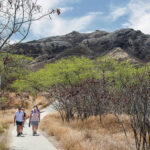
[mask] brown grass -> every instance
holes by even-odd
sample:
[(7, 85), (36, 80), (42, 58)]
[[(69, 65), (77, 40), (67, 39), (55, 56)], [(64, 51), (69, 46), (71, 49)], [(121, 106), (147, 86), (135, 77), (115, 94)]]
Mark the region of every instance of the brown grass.
[[(8, 146), (7, 148), (8, 144), (8, 139), (7, 138), (9, 131), (5, 132), (4, 132), (0, 134), (0, 150), (8, 150)], [(8, 128), (8, 127), (7, 126), (7, 128)]]
[(32, 109), (32, 108), (34, 105), (38, 105), (40, 109), (50, 104), (50, 101), (45, 98), (45, 97), (41, 95), (42, 93), (37, 95), (35, 99), (34, 97), (29, 95), (26, 93), (17, 94), (15, 93), (8, 93), (4, 94), (5, 98), (6, 96), (8, 100), (8, 107), (11, 108), (17, 108), (18, 106), (22, 106), (27, 109)]
[[(89, 118), (85, 121), (76, 120), (69, 122), (71, 123), (62, 122), (60, 117), (58, 113), (53, 113), (53, 114), (46, 116), (42, 121), (40, 127), (43, 131), (47, 132), (47, 134), (51, 136), (55, 136), (57, 140), (61, 142), (62, 145), (65, 150), (130, 150), (130, 149), (134, 150), (135, 148), (133, 136), (129, 128), (129, 124), (128, 117), (124, 115), (120, 116), (121, 120), (122, 118), (125, 123), (125, 127), (127, 128), (128, 141), (127, 141), (125, 136), (121, 125), (118, 121), (115, 116), (111, 115), (103, 116), (102, 118), (102, 122), (101, 124), (98, 117), (91, 117)], [(130, 141), (130, 143), (127, 142)]]
[(0, 150), (6, 150), (7, 149), (4, 141), (1, 141), (0, 144)]

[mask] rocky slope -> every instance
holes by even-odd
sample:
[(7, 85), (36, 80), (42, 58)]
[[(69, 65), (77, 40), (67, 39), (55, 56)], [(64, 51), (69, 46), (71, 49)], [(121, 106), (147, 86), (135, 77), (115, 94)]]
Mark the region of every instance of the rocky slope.
[(118, 48), (119, 47), (131, 56), (133, 56), (144, 61), (149, 61), (147, 56), (150, 56), (150, 35), (143, 34), (141, 31), (137, 31), (132, 29), (122, 29), (114, 32), (108, 33), (108, 32), (96, 30), (95, 32), (91, 33), (81, 33), (73, 31), (73, 32), (62, 36), (58, 36), (46, 38), (25, 43), (20, 44), (16, 50), (12, 53), (23, 54), (34, 57), (35, 59), (34, 65), (38, 65), (39, 66), (44, 64), (45, 63), (54, 61), (63, 57), (72, 56), (72, 55), (79, 56), (84, 55), (82, 56), (87, 56), (93, 58), (103, 55), (114, 49)]

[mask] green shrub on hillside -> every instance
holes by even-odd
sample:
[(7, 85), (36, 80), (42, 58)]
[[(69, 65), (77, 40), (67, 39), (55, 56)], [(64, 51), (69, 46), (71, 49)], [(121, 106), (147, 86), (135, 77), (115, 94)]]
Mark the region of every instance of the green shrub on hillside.
[(114, 87), (113, 84), (111, 84), (112, 89), (113, 87), (115, 88), (120, 89), (128, 84), (128, 86), (133, 86), (131, 85), (139, 84), (140, 80), (139, 82), (138, 78), (140, 75), (144, 75), (143, 78), (145, 80), (147, 80), (149, 77), (148, 73), (150, 69), (150, 65), (149, 64), (142, 66), (136, 67), (129, 62), (124, 62), (120, 63), (116, 65), (114, 70), (108, 73), (107, 76), (110, 82), (112, 83), (116, 83), (114, 85)]
[(91, 60), (87, 58), (82, 57), (80, 58), (75, 57), (71, 57), (68, 59), (62, 59), (54, 63), (48, 64), (42, 69), (36, 72), (34, 72), (28, 75), (22, 80), (17, 80), (12, 86), (12, 88), (14, 88), (18, 90), (19, 91), (26, 91), (30, 92), (42, 90), (51, 88), (53, 85), (57, 85), (58, 86), (59, 84), (68, 85), (74, 84), (83, 80), (87, 78), (90, 78), (96, 76), (96, 71), (94, 68), (94, 62)]
[(26, 67), (27, 64), (32, 61), (32, 58), (27, 57), (23, 55), (6, 54), (4, 53), (5, 54), (1, 54), (0, 59), (0, 75), (2, 79), (2, 83), (1, 88), (4, 90), (11, 90), (10, 85), (11, 84), (16, 80), (22, 78), (29, 73), (29, 71)]
[[(39, 91), (47, 90), (54, 86), (64, 85), (65, 86), (70, 86), (81, 82), (86, 79), (93, 78), (100, 79), (100, 80), (105, 77), (111, 84), (111, 88), (115, 88), (116, 86), (119, 90), (128, 80), (128, 84), (131, 84), (136, 83), (135, 76), (139, 75), (140, 74), (149, 70), (150, 66), (150, 63), (145, 66), (140, 66), (136, 67), (128, 61), (118, 62), (117, 60), (113, 59), (108, 59), (107, 57), (97, 58), (97, 60), (93, 60), (83, 57), (71, 57), (67, 59), (62, 59), (54, 63), (46, 64), (44, 68), (36, 72), (32, 72), (29, 74), (20, 79), (16, 80), (10, 87), (19, 92), (23, 91), (28, 92), (35, 93)], [(112, 86), (115, 81), (115, 87)], [(145, 76), (146, 80), (147, 76)]]

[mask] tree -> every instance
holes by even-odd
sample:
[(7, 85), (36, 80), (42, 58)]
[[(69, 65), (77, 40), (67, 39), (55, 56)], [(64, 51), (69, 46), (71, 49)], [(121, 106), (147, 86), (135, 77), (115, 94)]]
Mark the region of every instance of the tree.
[(39, 5), (38, 4), (38, 0), (0, 0), (0, 51), (6, 45), (10, 44), (9, 43), (10, 38), (14, 35), (18, 35), (16, 36), (19, 37), (19, 41), (18, 43), (22, 42), (27, 36), (30, 30), (32, 22), (39, 20), (47, 16), (51, 17), (50, 16), (55, 13), (60, 14), (60, 10), (59, 9), (53, 10), (55, 9), (50, 10), (46, 10), (45, 12), (42, 11), (42, 7)]
[(114, 84), (111, 84), (111, 88), (113, 89), (113, 95), (114, 99), (112, 103), (113, 105), (113, 112), (118, 119), (118, 121), (122, 124), (124, 131), (127, 137), (127, 130), (125, 127), (125, 122), (121, 119), (120, 114), (127, 114), (129, 118), (129, 122), (130, 128), (134, 136), (136, 148), (138, 150), (146, 150), (150, 149), (150, 97), (150, 92), (149, 88), (150, 82), (150, 74), (149, 69), (150, 71), (150, 66), (149, 64), (142, 66), (135, 67), (128, 64), (122, 64), (124, 63), (117, 65), (120, 67), (117, 67), (115, 72), (111, 75), (108, 76), (113, 79), (109, 81)]
[(29, 70), (27, 66), (31, 61), (32, 63), (32, 58), (31, 58), (21, 55), (20, 55), (4, 54), (6, 53), (0, 55), (0, 74), (2, 79), (1, 88), (2, 90), (6, 90), (10, 89), (8, 90), (12, 89), (10, 88), (10, 84), (11, 84), (16, 80), (22, 78), (22, 76), (24, 76), (28, 74), (29, 74)]

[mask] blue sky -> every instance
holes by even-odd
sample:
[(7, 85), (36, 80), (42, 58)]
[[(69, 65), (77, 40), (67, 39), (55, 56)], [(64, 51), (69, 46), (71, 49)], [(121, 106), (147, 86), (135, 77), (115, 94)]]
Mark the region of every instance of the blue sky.
[(69, 33), (73, 31), (86, 32), (92, 32), (96, 30), (104, 30), (110, 32), (123, 28), (132, 28), (136, 30), (140, 30), (146, 34), (150, 34), (150, 0), (39, 0), (39, 3), (45, 10), (49, 8), (61, 8), (62, 13), (60, 16), (54, 15), (52, 16), (52, 20), (48, 20), (47, 18), (41, 20), (37, 22), (34, 22), (31, 29), (31, 32), (28, 37), (27, 40), (31, 40), (38, 39), (51, 36), (59, 35), (63, 35)]

